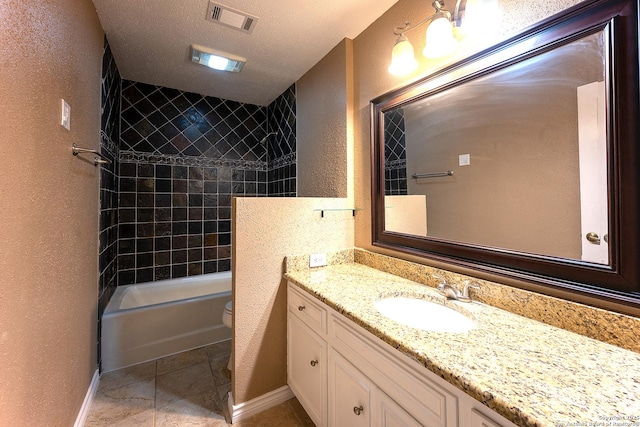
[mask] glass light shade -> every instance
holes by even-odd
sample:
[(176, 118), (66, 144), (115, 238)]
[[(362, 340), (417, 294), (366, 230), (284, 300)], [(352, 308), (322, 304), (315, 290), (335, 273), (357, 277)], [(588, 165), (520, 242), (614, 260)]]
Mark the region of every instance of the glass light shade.
[(392, 51), (392, 61), (388, 70), (391, 74), (398, 75), (402, 75), (407, 74), (415, 70), (418, 66), (415, 56), (413, 47), (407, 38), (402, 34), (397, 40)]
[(467, 0), (464, 13), (461, 27), (461, 31), (464, 36), (471, 36), (476, 40), (479, 38), (490, 38), (498, 31), (500, 23), (502, 19), (502, 13), (497, 0)]
[(428, 58), (439, 58), (447, 55), (454, 51), (457, 45), (457, 41), (454, 37), (452, 24), (443, 14), (432, 21), (427, 28), (426, 33), (426, 44), (423, 50), (423, 55)]

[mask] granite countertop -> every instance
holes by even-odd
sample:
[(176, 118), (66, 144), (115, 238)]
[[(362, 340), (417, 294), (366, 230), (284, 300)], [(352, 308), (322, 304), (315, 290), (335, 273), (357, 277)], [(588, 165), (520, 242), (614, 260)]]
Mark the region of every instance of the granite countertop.
[[(284, 277), (438, 375), (519, 426), (626, 426), (640, 426), (640, 354), (539, 322), (478, 302), (467, 303), (446, 300), (434, 288), (395, 276), (360, 264), (351, 263), (289, 272)], [(401, 325), (379, 314), (372, 304), (379, 299), (395, 295), (414, 296), (439, 302), (465, 314), (475, 322), (476, 328), (468, 332), (456, 333), (423, 331)]]

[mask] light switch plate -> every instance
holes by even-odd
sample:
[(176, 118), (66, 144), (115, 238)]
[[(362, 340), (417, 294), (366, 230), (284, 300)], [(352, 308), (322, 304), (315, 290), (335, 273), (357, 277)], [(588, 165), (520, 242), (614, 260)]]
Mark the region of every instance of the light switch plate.
[(70, 105), (63, 99), (61, 99), (61, 125), (68, 130), (70, 130)]
[(310, 262), (309, 266), (312, 268), (313, 267), (317, 267), (326, 266), (327, 262), (326, 261), (326, 253), (313, 253), (315, 254), (310, 254)]
[(470, 154), (461, 154), (463, 155), (459, 155), (459, 166), (463, 166), (470, 165)]

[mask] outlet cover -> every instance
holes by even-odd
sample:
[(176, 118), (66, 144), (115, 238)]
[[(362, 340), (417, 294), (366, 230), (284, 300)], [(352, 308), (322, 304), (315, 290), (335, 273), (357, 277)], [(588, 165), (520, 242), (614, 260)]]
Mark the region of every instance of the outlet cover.
[(315, 254), (310, 254), (310, 263), (309, 265), (311, 268), (316, 267), (326, 266), (327, 262), (326, 261), (326, 253), (313, 253)]
[(459, 166), (463, 166), (470, 165), (470, 154), (461, 154), (463, 155), (459, 155)]

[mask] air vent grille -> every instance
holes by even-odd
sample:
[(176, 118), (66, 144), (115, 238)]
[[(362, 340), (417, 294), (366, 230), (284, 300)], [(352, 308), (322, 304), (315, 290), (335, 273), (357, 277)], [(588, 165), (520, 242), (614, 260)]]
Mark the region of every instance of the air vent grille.
[(249, 34), (253, 32), (258, 18), (241, 11), (210, 1), (208, 6), (206, 18), (209, 21), (223, 25)]

